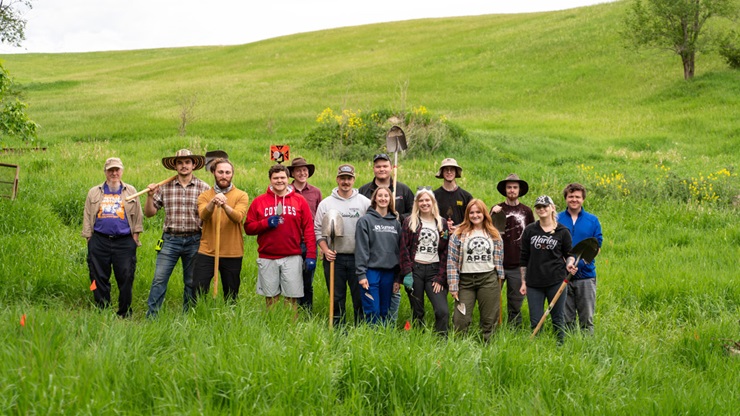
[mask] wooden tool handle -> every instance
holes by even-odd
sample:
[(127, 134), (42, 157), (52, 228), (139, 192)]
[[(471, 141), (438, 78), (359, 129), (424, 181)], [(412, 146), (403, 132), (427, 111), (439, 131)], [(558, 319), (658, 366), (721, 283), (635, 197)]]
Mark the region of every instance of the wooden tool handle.
[[(124, 201), (129, 201), (142, 195), (152, 190), (148, 187), (143, 190), (138, 192), (137, 193), (126, 197)], [(172, 181), (177, 178), (177, 175), (173, 176), (158, 183), (157, 182), (157, 186), (161, 186)]]

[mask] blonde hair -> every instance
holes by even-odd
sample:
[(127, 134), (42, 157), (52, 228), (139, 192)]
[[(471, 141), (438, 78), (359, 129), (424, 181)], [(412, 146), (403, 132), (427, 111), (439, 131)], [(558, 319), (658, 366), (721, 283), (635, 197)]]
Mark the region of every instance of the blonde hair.
[(475, 206), (481, 211), (484, 217), (482, 226), (485, 232), (494, 240), (501, 240), (500, 232), (494, 227), (492, 219), (484, 202), (479, 199), (472, 199), (466, 207), (465, 214), (463, 221), (455, 231), (455, 235), (460, 236), (469, 234), (474, 230), (474, 226), (470, 221), (469, 214), (472, 207)]
[(435, 223), (439, 232), (443, 231), (442, 220), (434, 193), (430, 190), (422, 189), (416, 193), (411, 213), (409, 217), (409, 226), (410, 230), (415, 231), (421, 222), (421, 218), (418, 202), (421, 196), (425, 195), (429, 195), (432, 201), (432, 215), (434, 218)]

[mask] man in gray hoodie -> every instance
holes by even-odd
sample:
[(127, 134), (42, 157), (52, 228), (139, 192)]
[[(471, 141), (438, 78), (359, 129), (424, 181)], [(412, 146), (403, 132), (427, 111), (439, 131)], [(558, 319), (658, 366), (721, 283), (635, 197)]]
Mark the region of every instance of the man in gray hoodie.
[[(316, 238), (324, 258), (324, 273), (328, 290), (330, 275), (330, 262), (334, 262), (335, 277), (334, 310), (334, 325), (345, 324), (347, 288), (349, 286), (354, 312), (354, 322), (359, 323), (363, 318), (363, 313), (358, 280), (355, 273), (355, 233), (357, 221), (365, 214), (370, 205), (370, 200), (358, 192), (353, 186), (355, 182), (355, 168), (347, 163), (339, 166), (336, 177), (337, 187), (333, 189), (330, 196), (321, 201), (317, 209), (314, 219), (314, 227)], [(322, 224), (325, 216), (332, 209), (337, 210), (342, 216), (343, 236), (334, 238), (334, 251), (330, 249), (326, 237), (322, 235)]]

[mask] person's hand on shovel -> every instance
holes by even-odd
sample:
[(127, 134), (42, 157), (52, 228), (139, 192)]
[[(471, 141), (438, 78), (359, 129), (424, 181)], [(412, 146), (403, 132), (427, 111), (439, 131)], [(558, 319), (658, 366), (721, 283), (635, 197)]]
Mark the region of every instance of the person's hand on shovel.
[(569, 257), (567, 262), (566, 267), (567, 270), (570, 275), (574, 275), (577, 273), (578, 269), (577, 264), (576, 266), (574, 257)]
[(326, 261), (333, 262), (336, 260), (337, 255), (336, 251), (329, 249), (323, 250), (322, 248), (322, 254), (323, 254)]
[(268, 226), (271, 228), (275, 228), (279, 225), (280, 221), (280, 216), (278, 215), (273, 215), (268, 218)]
[(369, 283), (367, 278), (366, 278), (359, 280), (359, 284), (363, 289), (368, 290), (369, 288)]

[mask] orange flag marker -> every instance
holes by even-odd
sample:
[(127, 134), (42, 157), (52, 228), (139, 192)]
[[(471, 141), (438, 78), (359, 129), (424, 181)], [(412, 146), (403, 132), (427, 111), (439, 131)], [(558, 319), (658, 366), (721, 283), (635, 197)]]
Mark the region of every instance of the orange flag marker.
[(24, 314), (23, 313), (20, 319), (20, 325), (24, 327), (25, 325), (26, 315)]
[(93, 291), (97, 289), (96, 281), (94, 280), (93, 280), (90, 286), (90, 291)]
[(411, 328), (410, 322), (407, 320), (404, 326), (404, 329), (405, 331), (409, 331)]

